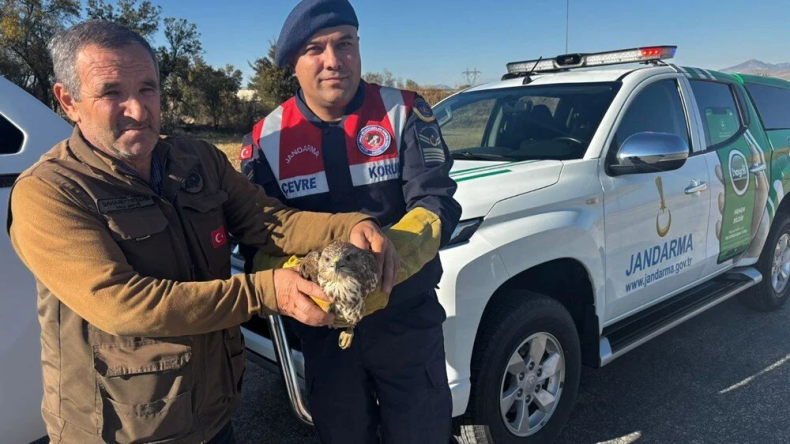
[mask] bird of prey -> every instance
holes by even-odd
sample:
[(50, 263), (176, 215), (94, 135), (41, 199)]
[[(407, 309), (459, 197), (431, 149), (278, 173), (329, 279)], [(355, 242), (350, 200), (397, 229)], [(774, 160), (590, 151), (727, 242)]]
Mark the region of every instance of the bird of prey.
[(326, 295), (331, 297), (335, 300), (330, 309), (340, 319), (348, 324), (346, 331), (341, 333), (339, 343), (340, 347), (344, 349), (350, 346), (353, 335), (353, 328), (362, 318), (365, 312), (365, 298), (376, 289), (378, 284), (377, 261), (373, 253), (359, 248), (350, 243), (341, 241), (333, 241), (320, 252), (314, 251), (308, 254), (300, 264), (300, 273), (304, 278), (317, 283)]

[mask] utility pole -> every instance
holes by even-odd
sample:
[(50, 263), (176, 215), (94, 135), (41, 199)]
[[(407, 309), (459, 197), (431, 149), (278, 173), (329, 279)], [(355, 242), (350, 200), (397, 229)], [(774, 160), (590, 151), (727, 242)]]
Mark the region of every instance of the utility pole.
[(469, 85), (473, 85), (476, 83), (478, 76), (482, 73), (475, 67), (473, 71), (471, 71), (467, 68), (464, 72), (460, 73), (465, 76)]
[(566, 47), (565, 54), (568, 54), (569, 46), (568, 48), (569, 32), (569, 0), (566, 0)]

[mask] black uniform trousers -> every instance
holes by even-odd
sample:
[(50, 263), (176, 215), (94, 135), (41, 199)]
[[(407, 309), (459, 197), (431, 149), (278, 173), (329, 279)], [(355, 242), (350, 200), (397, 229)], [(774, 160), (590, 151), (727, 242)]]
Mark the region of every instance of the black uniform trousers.
[(378, 442), (377, 432), (384, 444), (448, 444), (451, 436), (452, 399), (447, 379), (442, 324), (446, 316), (433, 291), (426, 294), (409, 298), (401, 303), (364, 318), (356, 327), (352, 345), (346, 350), (339, 349), (338, 340), (341, 330), (309, 327), (293, 322), (300, 336), (306, 367), (306, 382), (309, 407), (313, 415), (315, 427), (323, 444), (369, 444)]

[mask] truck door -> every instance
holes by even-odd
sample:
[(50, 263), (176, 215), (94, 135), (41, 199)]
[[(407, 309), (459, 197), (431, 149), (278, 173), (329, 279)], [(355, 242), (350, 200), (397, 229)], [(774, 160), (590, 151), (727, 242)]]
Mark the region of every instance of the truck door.
[[(761, 131), (750, 131), (747, 105), (738, 94), (734, 83), (714, 79), (687, 79), (702, 129), (701, 136), (710, 176), (711, 208), (709, 221), (710, 231), (708, 238), (708, 263), (705, 270), (706, 275), (714, 274), (733, 266), (735, 261), (747, 251), (762, 222), (769, 223), (768, 208), (769, 182), (767, 165), (770, 160), (770, 147)], [(758, 124), (755, 118), (753, 124)]]
[(646, 81), (632, 93), (616, 123), (607, 158), (615, 155), (625, 140), (632, 135), (644, 132), (657, 132), (675, 134), (687, 142), (690, 148), (689, 157), (681, 168), (672, 171), (611, 176), (605, 172), (601, 174), (604, 193), (605, 239), (606, 245), (606, 322), (610, 322), (681, 291), (700, 279), (705, 262), (710, 193), (707, 189), (708, 169), (705, 158), (693, 142), (693, 133), (687, 118), (687, 113), (677, 76), (663, 76)]

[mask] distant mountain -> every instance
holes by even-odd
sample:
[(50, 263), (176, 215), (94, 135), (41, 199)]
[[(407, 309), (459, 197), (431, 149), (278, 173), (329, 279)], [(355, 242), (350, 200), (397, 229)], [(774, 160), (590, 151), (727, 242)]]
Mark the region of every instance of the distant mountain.
[(424, 88), (429, 89), (443, 90), (447, 91), (454, 90), (455, 88), (442, 84), (438, 84), (436, 85), (425, 85)]
[(722, 72), (750, 72), (759, 71), (763, 72), (784, 71), (790, 70), (790, 63), (785, 63), (773, 64), (760, 61), (761, 60), (752, 59), (737, 65), (723, 69)]
[(732, 72), (754, 74), (766, 75), (790, 80), (790, 63), (785, 63), (773, 64), (760, 61), (761, 60), (752, 59), (740, 64), (727, 68), (722, 69), (723, 72)]

